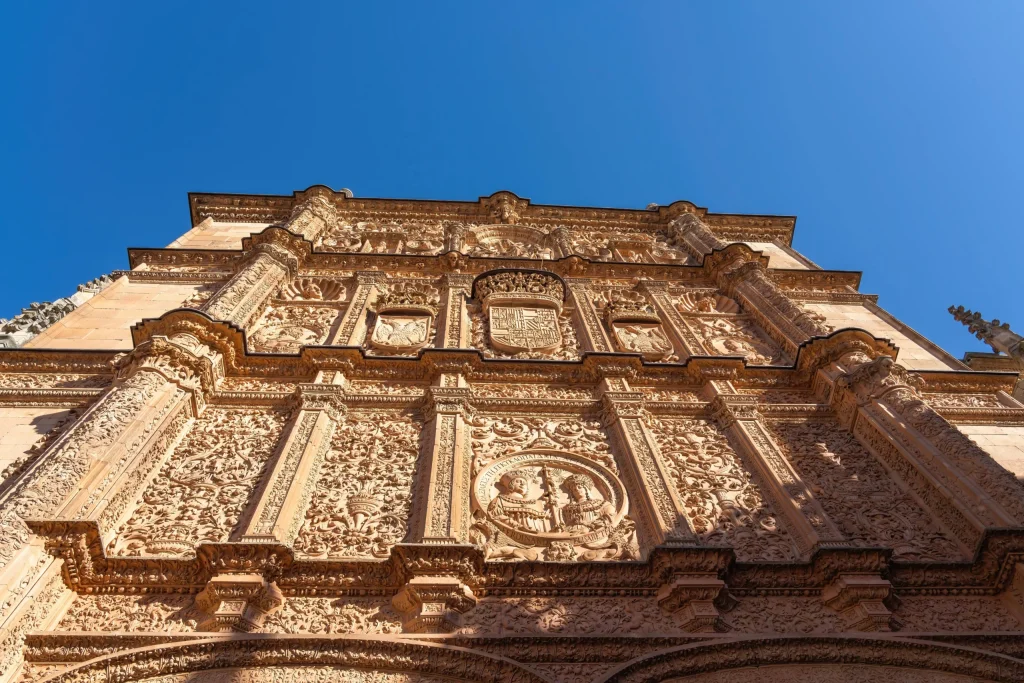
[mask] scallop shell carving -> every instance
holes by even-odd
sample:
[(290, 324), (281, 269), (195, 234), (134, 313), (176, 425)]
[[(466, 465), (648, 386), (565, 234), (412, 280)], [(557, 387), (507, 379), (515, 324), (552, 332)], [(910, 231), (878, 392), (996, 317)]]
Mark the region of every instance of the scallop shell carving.
[(344, 285), (339, 281), (325, 278), (297, 278), (281, 289), (280, 299), (294, 301), (339, 301), (345, 298), (346, 290)]

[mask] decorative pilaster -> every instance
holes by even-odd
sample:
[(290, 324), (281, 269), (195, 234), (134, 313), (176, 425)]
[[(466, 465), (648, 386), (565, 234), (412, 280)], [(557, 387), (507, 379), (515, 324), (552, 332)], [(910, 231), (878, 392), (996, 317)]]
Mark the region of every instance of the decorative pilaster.
[(296, 204), (285, 227), (292, 232), (314, 243), (318, 237), (335, 225), (337, 218), (337, 212), (333, 199), (334, 193), (326, 187), (320, 186), (314, 186), (305, 191), (300, 202)]
[(334, 345), (360, 346), (366, 334), (367, 316), (367, 311), (374, 298), (379, 292), (385, 280), (384, 274), (376, 271), (355, 273), (356, 286), (347, 309), (338, 328), (337, 335), (327, 343)]
[(559, 252), (559, 258), (571, 256), (575, 254), (571, 232), (566, 226), (558, 226), (552, 230), (550, 234)]
[(801, 554), (806, 556), (819, 547), (841, 545), (844, 539), (841, 533), (825, 512), (797, 471), (787, 460), (768, 432), (753, 397), (736, 394), (728, 382), (710, 381), (705, 389), (713, 398), (711, 406), (716, 420), (736, 449), (757, 470), (775, 509), (786, 518), (790, 532)]
[(445, 291), (441, 309), (442, 315), (437, 327), (439, 336), (437, 344), (437, 348), (468, 348), (470, 344), (470, 327), (468, 321), (465, 302), (470, 297), (473, 279), (472, 275), (458, 274), (445, 274)]
[(242, 541), (292, 544), (301, 524), (334, 432), (345, 412), (341, 383), (344, 377), (337, 373), (332, 384), (300, 384), (298, 392), (299, 408), (284, 438), (282, 450), (269, 475), (265, 487), (242, 539)]
[(585, 351), (604, 352), (612, 352), (613, 349), (607, 333), (598, 316), (588, 287), (589, 280), (580, 278), (566, 278), (565, 281), (568, 287), (569, 304), (574, 308), (580, 324), (578, 328), (582, 332), (581, 339)]
[(1012, 527), (1024, 524), (1024, 487), (984, 451), (923, 401), (918, 393), (924, 382), (885, 355), (872, 360), (861, 353), (852, 353), (819, 372), (819, 385), (827, 392), (841, 423), (893, 471), (899, 474), (913, 491), (968, 550), (973, 548), (985, 527)]
[(423, 446), (425, 450), (424, 471), (418, 490), (419, 507), (413, 515), (414, 524), (412, 537), (416, 542), (445, 544), (465, 542), (471, 521), (469, 494), (471, 483), (471, 460), (468, 453), (466, 412), (469, 408), (470, 390), (460, 375), (441, 374), (436, 385), (428, 389)]
[(669, 298), (667, 283), (642, 281), (639, 286), (649, 297), (660, 318), (665, 324), (666, 330), (676, 349), (676, 354), (681, 361), (685, 361), (688, 357), (696, 355), (708, 355), (708, 351), (701, 342), (697, 336), (686, 324), (679, 312)]
[(651, 526), (654, 537), (651, 541), (657, 545), (683, 546), (696, 544), (696, 538), (687, 519), (683, 502), (679, 497), (670, 475), (663, 466), (657, 443), (644, 422), (644, 399), (642, 393), (630, 391), (625, 378), (610, 377), (602, 380), (600, 386), (606, 426), (621, 445), (623, 471), (633, 483), (631, 492)]
[(246, 329), (259, 316), (266, 302), (290, 275), (294, 275), (298, 268), (298, 259), (289, 251), (275, 244), (265, 243), (257, 246), (238, 272), (203, 306), (203, 311), (216, 320), (225, 320)]

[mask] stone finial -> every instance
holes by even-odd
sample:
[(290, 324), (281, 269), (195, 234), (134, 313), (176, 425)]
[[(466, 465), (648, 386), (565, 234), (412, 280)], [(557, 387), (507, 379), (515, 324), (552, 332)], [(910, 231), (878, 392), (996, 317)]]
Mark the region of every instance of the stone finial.
[(979, 312), (974, 312), (961, 306), (956, 307), (950, 306), (948, 310), (956, 320), (965, 325), (977, 338), (990, 346), (997, 352), (1001, 352), (1024, 361), (1024, 337), (1011, 331), (1008, 323), (1001, 323), (997, 318), (990, 321), (984, 320)]

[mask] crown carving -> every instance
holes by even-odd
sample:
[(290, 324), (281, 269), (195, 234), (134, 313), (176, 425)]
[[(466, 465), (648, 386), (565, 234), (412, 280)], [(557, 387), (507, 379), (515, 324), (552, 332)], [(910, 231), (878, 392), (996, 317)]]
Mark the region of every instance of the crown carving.
[(565, 294), (564, 284), (558, 277), (551, 274), (533, 271), (510, 271), (495, 272), (480, 276), (476, 281), (474, 287), (474, 296), (481, 300), (485, 309), (496, 303), (513, 302), (519, 305), (530, 303), (545, 307), (561, 310)]
[(374, 310), (379, 314), (386, 313), (413, 312), (429, 313), (431, 315), (436, 315), (440, 298), (438, 290), (429, 284), (414, 282), (403, 282), (389, 286), (385, 292), (379, 296), (374, 306)]
[(634, 290), (611, 290), (607, 296), (607, 303), (605, 307), (605, 316), (609, 323), (617, 321), (629, 321), (660, 322), (660, 318), (652, 305), (643, 294)]

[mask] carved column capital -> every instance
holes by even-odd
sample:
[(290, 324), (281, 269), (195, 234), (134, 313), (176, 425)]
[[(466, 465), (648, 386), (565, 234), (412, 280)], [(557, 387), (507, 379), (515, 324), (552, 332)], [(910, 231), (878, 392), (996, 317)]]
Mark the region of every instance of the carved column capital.
[(450, 633), (461, 625), (461, 615), (475, 607), (477, 600), (471, 589), (454, 576), (413, 576), (392, 599), (392, 607), (402, 615), (403, 630), (408, 633)]
[(678, 574), (669, 582), (663, 585), (659, 590), (656, 598), (659, 606), (665, 612), (676, 615), (685, 630), (692, 633), (705, 632), (727, 632), (728, 627), (721, 618), (719, 608), (726, 610), (730, 609), (737, 603), (729, 594), (724, 582), (712, 573)]
[(195, 598), (196, 604), (208, 617), (198, 626), (202, 631), (223, 632), (254, 632), (259, 630), (266, 616), (280, 609), (284, 602), (283, 594), (274, 582), (268, 582), (263, 576), (256, 574), (227, 574), (213, 577)]
[(341, 385), (329, 384), (300, 384), (295, 392), (299, 410), (306, 411), (323, 411), (332, 422), (339, 423), (347, 413), (347, 407), (345, 403), (345, 393)]
[(868, 574), (840, 574), (833, 582), (822, 591), (822, 599), (825, 605), (839, 613), (848, 629), (869, 632), (898, 630), (900, 624), (890, 610), (896, 608), (898, 601), (893, 594), (890, 582), (876, 575)]
[(469, 388), (459, 387), (427, 387), (424, 408), (424, 415), (427, 420), (432, 420), (439, 415), (457, 415), (467, 420), (472, 412), (471, 398), (473, 393)]
[(113, 363), (117, 379), (122, 381), (140, 372), (156, 372), (169, 382), (190, 393), (196, 413), (204, 407), (206, 396), (224, 375), (224, 365), (222, 355), (191, 334), (180, 333), (170, 336), (156, 335), (143, 342), (130, 352), (117, 358)]

